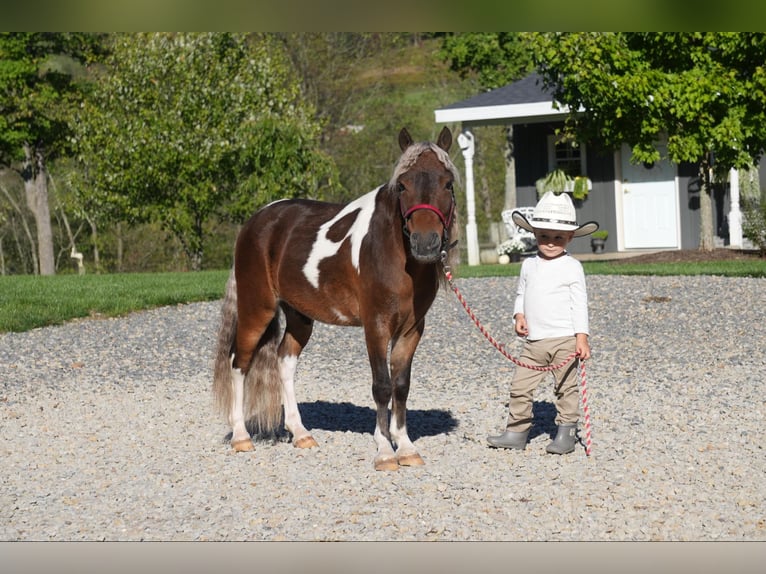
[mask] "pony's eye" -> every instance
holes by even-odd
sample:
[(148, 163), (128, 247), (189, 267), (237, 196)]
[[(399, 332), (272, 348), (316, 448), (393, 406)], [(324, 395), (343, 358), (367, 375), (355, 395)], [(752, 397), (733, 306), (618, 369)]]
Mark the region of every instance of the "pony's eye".
[(403, 192), (405, 191), (405, 187), (403, 183), (399, 182), (398, 185), (398, 190), (399, 192)]
[(452, 191), (453, 191), (453, 181), (449, 181), (445, 186), (447, 190)]

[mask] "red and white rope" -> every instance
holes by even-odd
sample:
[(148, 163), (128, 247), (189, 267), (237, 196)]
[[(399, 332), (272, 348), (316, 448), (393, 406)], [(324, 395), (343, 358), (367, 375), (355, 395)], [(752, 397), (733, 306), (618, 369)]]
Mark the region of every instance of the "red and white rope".
[[(568, 356), (560, 363), (556, 365), (542, 366), (526, 364), (510, 354), (505, 349), (505, 345), (500, 343), (488, 332), (475, 315), (460, 291), (454, 283), (452, 275), (449, 269), (445, 266), (444, 272), (448, 283), (467, 313), (479, 330), (490, 343), (504, 356), (518, 366), (529, 369), (546, 372), (557, 370), (565, 366), (576, 357), (576, 353), (572, 353)], [(585, 452), (588, 457), (591, 453), (591, 427), (589, 407), (587, 401), (587, 390), (585, 372), (585, 361), (577, 359), (581, 378), (581, 397), (585, 419), (584, 429), (585, 431)]]
[(578, 360), (578, 365), (581, 377), (581, 398), (584, 415), (584, 423), (585, 437), (584, 442), (586, 455), (590, 457), (591, 451), (591, 446), (592, 442), (591, 437), (591, 424), (587, 393), (585, 366), (585, 361), (581, 360)]

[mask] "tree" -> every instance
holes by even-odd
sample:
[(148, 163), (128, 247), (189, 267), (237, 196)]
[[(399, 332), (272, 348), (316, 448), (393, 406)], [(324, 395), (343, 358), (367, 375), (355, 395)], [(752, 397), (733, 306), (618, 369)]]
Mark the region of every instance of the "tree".
[(478, 32), (449, 34), (445, 36), (441, 50), (442, 57), (450, 63), (450, 68), (464, 77), (476, 75), (483, 91), (497, 88), (521, 78), (529, 72), (532, 58), (518, 32)]
[(313, 116), (314, 110), (304, 102), (280, 45), (270, 36), (214, 33), (196, 34), (116, 34), (104, 77), (77, 115), (73, 128), (86, 183), (82, 191), (85, 207), (106, 204), (110, 209), (100, 208), (103, 217), (158, 223), (179, 240), (195, 271), (203, 266), (204, 222), (215, 215), (240, 221), (250, 215), (256, 206), (276, 199), (301, 196), (318, 197), (337, 182), (334, 163), (316, 147), (320, 126)]
[[(497, 88), (522, 78), (531, 70), (532, 58), (520, 34), (515, 32), (488, 32), (474, 33), (452, 33), (445, 36), (440, 55), (450, 63), (450, 68), (464, 77), (475, 76), (482, 90), (489, 90)], [(504, 209), (516, 207), (515, 159), (513, 145), (513, 125), (504, 125), (504, 156), (505, 164)], [(477, 164), (481, 165), (481, 153), (478, 152)], [(489, 194), (489, 190), (484, 188), (483, 195)], [(490, 204), (485, 198), (485, 204)], [(488, 220), (491, 215), (487, 213)]]
[(82, 85), (79, 81), (85, 74), (84, 64), (98, 53), (99, 37), (91, 34), (71, 33), (0, 33), (0, 166), (16, 171), (23, 179), (27, 205), (35, 217), (39, 266), (35, 271), (43, 275), (55, 274), (55, 263), (48, 194), (48, 162), (65, 151), (68, 131), (67, 117), (72, 107), (81, 97)]
[(552, 89), (556, 100), (573, 111), (568, 117), (565, 132), (579, 141), (596, 140), (612, 149), (618, 149), (624, 141), (631, 146), (634, 162), (651, 162), (661, 159), (656, 143), (666, 137), (668, 158), (675, 163), (690, 162), (698, 165), (702, 187), (700, 211), (701, 223), (700, 250), (713, 250), (712, 211), (710, 173), (714, 171), (715, 179), (722, 182), (731, 168), (745, 168), (758, 160), (766, 144), (766, 33), (530, 33), (524, 35), (547, 86)]

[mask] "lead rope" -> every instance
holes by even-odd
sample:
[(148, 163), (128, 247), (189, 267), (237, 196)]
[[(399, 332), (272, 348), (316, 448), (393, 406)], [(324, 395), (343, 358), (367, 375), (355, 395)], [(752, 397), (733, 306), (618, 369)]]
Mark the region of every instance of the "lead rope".
[[(444, 274), (451, 288), (474, 323), (487, 340), (504, 356), (518, 366), (529, 369), (546, 372), (557, 370), (565, 366), (576, 357), (576, 353), (571, 353), (564, 361), (557, 365), (547, 366), (530, 365), (522, 362), (505, 350), (505, 345), (498, 342), (486, 329), (471, 310), (462, 294), (454, 282), (449, 266), (444, 264)], [(587, 391), (585, 367), (585, 361), (578, 359), (578, 368), (581, 380), (581, 399), (585, 419), (584, 423), (585, 437), (584, 444), (586, 456), (591, 456), (591, 425), (589, 408), (587, 398)], [(446, 252), (443, 252), (443, 261), (446, 257)]]

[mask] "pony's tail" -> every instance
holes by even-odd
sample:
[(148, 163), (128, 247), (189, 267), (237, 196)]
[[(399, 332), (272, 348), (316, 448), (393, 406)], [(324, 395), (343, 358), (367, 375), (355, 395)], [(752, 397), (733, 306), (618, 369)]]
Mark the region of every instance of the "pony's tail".
[(214, 361), (213, 384), (213, 392), (217, 410), (228, 417), (231, 408), (232, 394), (231, 362), (233, 353), (237, 327), (237, 296), (235, 275), (232, 269), (229, 276), (221, 309), (221, 319), (218, 332), (216, 351)]
[(282, 403), (282, 385), (280, 375), (277, 349), (281, 330), (278, 312), (270, 322), (258, 344), (244, 382), (246, 415), (254, 426), (254, 434), (261, 434), (272, 435), (281, 427), (283, 414)]
[[(282, 425), (282, 393), (277, 352), (278, 335), (280, 331), (278, 316), (275, 315), (258, 343), (254, 356), (245, 376), (244, 386), (245, 400), (245, 419), (254, 425), (257, 432), (272, 433)], [(235, 347), (237, 324), (237, 286), (233, 269), (226, 284), (225, 294), (221, 309), (221, 316), (214, 362), (213, 391), (217, 408), (222, 414), (228, 417), (232, 402), (232, 359)]]

